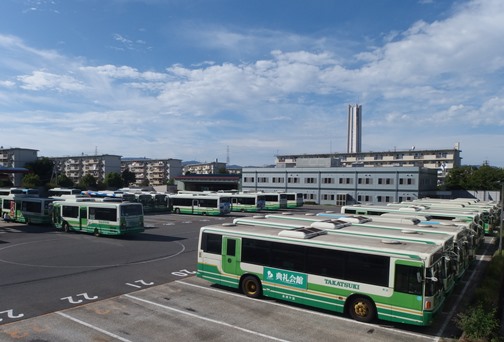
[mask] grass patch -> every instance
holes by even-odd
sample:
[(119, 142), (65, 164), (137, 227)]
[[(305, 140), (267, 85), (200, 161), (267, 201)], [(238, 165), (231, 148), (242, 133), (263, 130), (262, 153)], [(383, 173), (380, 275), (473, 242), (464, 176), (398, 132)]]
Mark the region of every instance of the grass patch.
[(469, 309), (462, 313), (458, 314), (455, 320), (457, 327), (464, 331), (463, 337), (462, 341), (494, 342), (504, 341), (503, 337), (499, 336), (500, 322), (499, 317), (501, 317), (502, 307), (502, 292), (504, 289), (504, 252), (499, 255), (497, 251), (494, 256), (487, 266), (480, 284), (476, 289)]

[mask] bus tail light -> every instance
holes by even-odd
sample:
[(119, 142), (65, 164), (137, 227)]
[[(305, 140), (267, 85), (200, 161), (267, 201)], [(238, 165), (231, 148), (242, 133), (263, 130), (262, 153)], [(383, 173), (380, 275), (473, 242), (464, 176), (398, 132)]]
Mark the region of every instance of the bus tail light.
[(425, 310), (430, 310), (432, 307), (432, 302), (430, 300), (426, 300), (428, 301), (425, 301)]

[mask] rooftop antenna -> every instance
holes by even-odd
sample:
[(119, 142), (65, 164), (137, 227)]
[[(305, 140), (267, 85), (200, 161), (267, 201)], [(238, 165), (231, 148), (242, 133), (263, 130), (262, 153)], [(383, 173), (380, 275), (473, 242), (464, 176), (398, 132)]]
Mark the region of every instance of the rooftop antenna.
[(229, 166), (230, 160), (229, 149), (229, 145), (227, 145), (227, 153), (226, 162)]

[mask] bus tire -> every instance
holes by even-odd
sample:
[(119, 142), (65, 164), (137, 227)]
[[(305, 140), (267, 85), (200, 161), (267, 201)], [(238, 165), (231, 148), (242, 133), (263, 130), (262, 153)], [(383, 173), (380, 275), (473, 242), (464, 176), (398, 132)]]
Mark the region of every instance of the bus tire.
[(70, 228), (68, 223), (66, 222), (64, 222), (63, 225), (63, 231), (68, 233), (69, 231), (70, 233)]
[(180, 214), (180, 209), (179, 208), (175, 208), (174, 212), (177, 214)]
[(260, 281), (258, 278), (254, 276), (249, 275), (244, 277), (241, 283), (241, 289), (244, 294), (249, 297), (254, 298), (258, 298), (262, 296), (262, 286)]
[(98, 228), (95, 228), (93, 232), (94, 236), (99, 237), (100, 236), (100, 232), (99, 232)]
[(376, 315), (376, 308), (372, 300), (364, 297), (355, 296), (351, 298), (348, 307), (348, 311), (351, 318), (358, 321), (367, 323), (371, 322), (375, 319)]

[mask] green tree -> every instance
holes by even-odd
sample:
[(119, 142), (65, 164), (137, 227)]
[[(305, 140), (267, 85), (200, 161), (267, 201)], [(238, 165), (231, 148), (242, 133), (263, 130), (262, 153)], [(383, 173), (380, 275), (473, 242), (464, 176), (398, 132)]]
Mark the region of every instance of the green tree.
[(70, 188), (74, 187), (74, 183), (70, 178), (63, 174), (57, 177), (57, 185), (60, 187)]
[(87, 174), (88, 175), (84, 175), (80, 180), (78, 184), (78, 187), (83, 190), (93, 190), (97, 189), (97, 181), (94, 176)]
[(229, 174), (229, 171), (225, 168), (227, 167), (220, 167), (217, 171), (218, 174)]
[(501, 185), (504, 180), (504, 169), (490, 166), (484, 163), (482, 166), (462, 166), (450, 170), (445, 179), (444, 187), (448, 190), (458, 190), (462, 189), (469, 190), (500, 190), (502, 185)]
[(136, 178), (135, 174), (128, 169), (125, 169), (122, 173), (122, 178), (123, 186), (127, 187), (136, 182)]
[(123, 179), (120, 174), (115, 172), (110, 172), (112, 173), (107, 174), (105, 178), (104, 182), (107, 188), (111, 188), (116, 189), (121, 188), (123, 185)]
[(40, 185), (44, 185), (50, 182), (53, 171), (54, 165), (53, 161), (46, 157), (43, 157), (35, 161), (27, 163), (25, 167), (35, 174), (39, 176), (40, 181)]
[(22, 186), (26, 188), (35, 188), (41, 185), (40, 177), (36, 174), (32, 173), (29, 173), (25, 175), (22, 180)]

